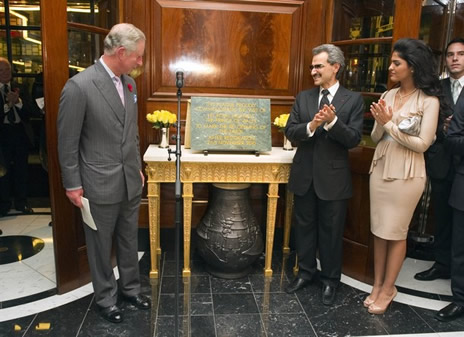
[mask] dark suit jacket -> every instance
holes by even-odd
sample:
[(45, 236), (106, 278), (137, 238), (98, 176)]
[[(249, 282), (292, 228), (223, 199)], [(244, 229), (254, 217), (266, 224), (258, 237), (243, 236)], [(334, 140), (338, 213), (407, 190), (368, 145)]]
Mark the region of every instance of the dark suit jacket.
[(455, 174), (449, 201), (450, 205), (454, 208), (464, 211), (464, 159), (463, 161), (464, 153), (464, 103), (462, 97), (463, 93), (462, 92), (454, 111), (453, 117), (450, 124), (448, 132), (445, 139), (445, 145), (451, 154), (455, 156)]
[[(21, 93), (20, 92), (20, 96), (22, 99), (23, 105), (21, 109), (17, 107), (15, 107), (16, 111), (18, 114), (22, 122), (28, 122), (30, 117), (29, 112), (28, 114), (29, 110), (27, 107), (27, 102), (21, 97)], [(0, 126), (0, 128), (3, 123), (5, 117), (8, 113), (9, 112), (4, 112), (3, 107), (5, 103), (3, 99), (3, 95), (0, 94), (0, 106), (2, 110), (3, 114), (1, 114)], [(10, 83), (11, 90), (13, 90), (19, 87), (13, 82)]]
[(448, 117), (454, 113), (455, 108), (460, 109), (464, 109), (464, 94), (461, 90), (461, 94), (455, 106), (452, 97), (450, 79), (448, 78), (441, 81), (447, 105), (447, 109), (445, 111), (441, 110), (437, 127), (436, 138), (435, 142), (433, 143), (425, 153), (426, 169), (428, 176), (434, 179), (452, 179), (453, 173), (454, 171), (452, 165), (452, 156), (446, 148), (444, 144), (445, 134), (443, 130), (444, 119)]
[[(21, 132), (24, 132), (29, 142), (29, 146), (35, 146), (35, 140), (34, 131), (30, 123), (30, 119), (34, 112), (31, 105), (30, 100), (25, 98), (28, 95), (22, 95), (20, 90), (20, 97), (22, 101), (22, 108), (20, 109), (15, 106), (15, 109), (20, 118), (20, 122), (22, 123), (23, 127)], [(4, 123), (4, 119), (8, 112), (2, 114), (0, 113), (1, 118), (0, 119), (0, 133)], [(11, 90), (20, 87), (15, 83), (10, 81), (10, 86)], [(3, 112), (3, 107), (5, 103), (3, 100), (3, 95), (0, 95), (0, 106)]]
[(351, 172), (349, 163), (348, 150), (358, 145), (361, 140), (364, 110), (364, 103), (361, 95), (340, 86), (331, 103), (335, 106), (338, 120), (328, 132), (321, 126), (317, 128), (312, 138), (307, 136), (307, 125), (313, 118), (318, 111), (319, 87), (301, 92), (297, 97), (292, 109), (286, 128), (285, 133), (288, 139), (299, 142), (298, 148), (293, 160), (289, 181), (288, 188), (297, 195), (304, 195), (313, 182), (316, 194), (322, 200), (339, 200), (351, 198), (352, 194)]

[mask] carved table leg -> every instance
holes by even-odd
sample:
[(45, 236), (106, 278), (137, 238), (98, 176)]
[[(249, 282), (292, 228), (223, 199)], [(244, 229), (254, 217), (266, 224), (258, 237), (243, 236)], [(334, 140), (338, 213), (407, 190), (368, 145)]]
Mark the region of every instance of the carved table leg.
[(290, 251), (289, 245), (290, 233), (292, 216), (293, 206), (293, 193), (287, 190), (286, 191), (286, 195), (285, 214), (284, 227), (283, 248), (283, 253), (287, 255)]
[(158, 254), (161, 253), (159, 240), (160, 236), (160, 218), (159, 214), (160, 208), (160, 183), (153, 183), (149, 182), (148, 185), (148, 194), (147, 192), (149, 207), (149, 226), (150, 248), (151, 269), (149, 274), (150, 278), (159, 278), (158, 265)]
[(191, 235), (191, 222), (192, 210), (193, 188), (193, 183), (183, 183), (183, 194), (184, 216), (184, 268), (182, 273), (183, 277), (187, 277), (191, 276), (190, 263), (190, 257)]
[(299, 268), (298, 261), (298, 257), (296, 254), (295, 260), (295, 264), (293, 268), (293, 272), (295, 276), (298, 274)]
[(266, 230), (266, 236), (265, 265), (264, 272), (265, 276), (272, 276), (272, 270), (271, 266), (273, 249), (273, 244), (275, 228), (275, 221), (277, 205), (278, 193), (278, 183), (270, 183), (268, 191), (267, 219)]

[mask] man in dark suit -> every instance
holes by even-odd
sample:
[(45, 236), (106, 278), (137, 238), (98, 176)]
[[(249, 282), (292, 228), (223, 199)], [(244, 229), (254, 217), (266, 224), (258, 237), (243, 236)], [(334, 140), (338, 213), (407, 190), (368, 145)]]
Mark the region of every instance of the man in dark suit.
[(454, 170), (452, 166), (452, 156), (444, 145), (444, 139), (452, 115), (455, 109), (464, 106), (464, 97), (460, 97), (461, 89), (464, 84), (464, 38), (455, 38), (448, 43), (446, 50), (446, 65), (450, 77), (442, 80), (442, 84), (445, 97), (448, 108), (446, 111), (441, 110), (436, 136), (436, 141), (430, 147), (425, 154), (427, 174), (430, 178), (431, 182), (432, 193), (431, 198), (434, 211), (435, 226), (434, 247), (435, 262), (430, 269), (426, 270), (415, 275), (415, 279), (423, 281), (428, 281), (438, 279), (450, 279), (451, 260), (452, 209), (448, 203), (454, 174)]
[(102, 316), (110, 322), (119, 323), (124, 319), (118, 303), (118, 286), (112, 269), (111, 256), (113, 237), (116, 244), (116, 251), (119, 273), (119, 290), (123, 299), (140, 309), (149, 309), (151, 304), (148, 298), (140, 293), (140, 286), (137, 247), (138, 217), (139, 207), (144, 179), (141, 169), (137, 120), (137, 98), (135, 81), (126, 74), (142, 64), (145, 47), (145, 35), (133, 25), (122, 23), (114, 26), (104, 40), (104, 55), (92, 66), (69, 79), (61, 94), (58, 122), (58, 150), (63, 182), (68, 199), (77, 207), (82, 207), (82, 196), (89, 200), (91, 213), (96, 225), (96, 230), (84, 225), (89, 264), (95, 295), (95, 301), (99, 308)]
[(350, 91), (340, 85), (338, 79), (344, 66), (343, 52), (335, 45), (325, 44), (313, 49), (311, 72), (316, 88), (301, 92), (297, 97), (288, 120), (285, 132), (288, 139), (299, 142), (291, 169), (288, 187), (294, 194), (294, 208), (293, 219), (299, 268), (298, 275), (287, 288), (286, 292), (291, 293), (308, 285), (316, 277), (316, 254), (318, 249), (321, 266), (320, 278), (322, 282), (322, 302), (326, 305), (331, 305), (334, 301), (336, 290), (340, 280), (342, 263), (342, 241), (348, 200), (352, 195), (351, 171), (349, 163), (348, 150), (358, 145), (362, 135), (364, 104), (361, 94)]
[(27, 124), (29, 120), (29, 112), (24, 103), (20, 97), (19, 89), (11, 82), (12, 74), (11, 63), (6, 58), (0, 58), (0, 106), (2, 110), (0, 121), (0, 151), (3, 157), (3, 167), (6, 174), (0, 177), (0, 217), (5, 216), (9, 212), (11, 205), (11, 191), (13, 196), (15, 209), (25, 214), (34, 213), (27, 203), (28, 166), (29, 140), (26, 131)]
[[(464, 315), (464, 212), (464, 111), (464, 98), (457, 101), (452, 119), (451, 119), (448, 132), (445, 138), (445, 145), (449, 151), (454, 156), (455, 172), (450, 194), (449, 199), (449, 203), (453, 210), (452, 216), (451, 245), (451, 288), (453, 296), (453, 302), (436, 313), (435, 318), (441, 321), (450, 321), (455, 319)], [(456, 47), (453, 50), (458, 53), (455, 69), (459, 68), (457, 64), (463, 65), (464, 59), (464, 40), (452, 45)], [(459, 81), (461, 88), (463, 83)]]

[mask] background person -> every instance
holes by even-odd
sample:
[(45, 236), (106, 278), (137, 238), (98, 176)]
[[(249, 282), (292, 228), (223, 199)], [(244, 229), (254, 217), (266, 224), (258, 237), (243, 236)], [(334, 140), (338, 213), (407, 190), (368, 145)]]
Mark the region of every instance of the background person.
[[(399, 83), (397, 87), (385, 93), (378, 103), (373, 103), (370, 109), (375, 121), (371, 136), (377, 144), (370, 170), (370, 197), (371, 231), (374, 236), (374, 283), (371, 294), (365, 299), (364, 304), (370, 313), (383, 314), (397, 293), (395, 283), (406, 254), (406, 239), (410, 222), (417, 204), (424, 190), (426, 179), (424, 153), (433, 142), (437, 125), (440, 102), (437, 97), (441, 95), (440, 85), (433, 54), (430, 48), (421, 41), (413, 39), (399, 39), (394, 46), (389, 69), (391, 81)], [(401, 121), (422, 112), (423, 116), (420, 125), (420, 132), (416, 135), (411, 135), (401, 131), (398, 126)]]
[(13, 196), (15, 209), (25, 214), (30, 214), (34, 211), (27, 205), (28, 185), (28, 159), (30, 142), (25, 129), (28, 125), (30, 111), (26, 107), (20, 97), (19, 88), (11, 81), (12, 77), (12, 70), (10, 62), (6, 59), (0, 57), (0, 108), (2, 112), (0, 114), (0, 146), (3, 157), (4, 167), (6, 174), (0, 178), (0, 217), (5, 216), (9, 211), (11, 207), (11, 199)]
[(449, 199), (449, 203), (453, 211), (452, 217), (451, 262), (451, 287), (453, 299), (451, 303), (439, 311), (434, 317), (441, 321), (450, 321), (455, 319), (464, 315), (464, 222), (464, 124), (464, 108), (462, 100), (458, 100), (454, 112), (445, 141), (445, 145), (451, 154), (455, 156), (455, 173), (452, 185)]
[(148, 298), (140, 294), (140, 286), (137, 247), (137, 239), (139, 207), (144, 180), (141, 170), (141, 161), (138, 138), (136, 88), (135, 81), (126, 74), (142, 64), (145, 47), (145, 34), (131, 24), (123, 23), (114, 26), (104, 40), (104, 55), (95, 64), (68, 80), (62, 92), (58, 120), (58, 149), (63, 181), (67, 197), (76, 207), (82, 207), (81, 196), (89, 199), (91, 212), (97, 227), (96, 231), (84, 225), (89, 263), (95, 295), (95, 301), (99, 308), (102, 316), (109, 321), (119, 323), (124, 319), (118, 303), (118, 287), (111, 263), (111, 251), (114, 233), (119, 274), (119, 289), (123, 299), (131, 303), (140, 309), (149, 309), (150, 303)]
[(331, 305), (334, 301), (336, 290), (340, 280), (342, 263), (342, 241), (348, 200), (352, 195), (351, 175), (348, 154), (348, 150), (358, 145), (361, 139), (364, 108), (362, 95), (350, 91), (341, 86), (338, 80), (345, 63), (343, 53), (337, 46), (326, 44), (313, 49), (311, 72), (316, 88), (301, 92), (296, 99), (286, 126), (285, 134), (290, 141), (298, 141), (299, 145), (292, 164), (288, 187), (294, 194), (293, 224), (295, 233), (299, 270), (298, 275), (285, 290), (290, 293), (307, 286), (315, 277), (317, 270), (316, 254), (318, 249), (321, 266), (320, 278), (322, 282), (322, 302), (326, 305)]
[(432, 192), (431, 197), (434, 213), (434, 225), (435, 229), (434, 238), (434, 252), (435, 262), (430, 269), (418, 273), (414, 276), (416, 280), (426, 281), (438, 279), (446, 279), (450, 278), (451, 263), (451, 251), (452, 215), (453, 211), (448, 202), (454, 175), (454, 168), (452, 164), (452, 156), (444, 145), (444, 139), (454, 110), (460, 110), (464, 109), (464, 99), (460, 96), (464, 82), (464, 38), (456, 38), (448, 43), (446, 50), (446, 67), (450, 77), (441, 81), (444, 95), (449, 109), (442, 109), (436, 134), (436, 141), (433, 143), (425, 154), (427, 175), (430, 176)]

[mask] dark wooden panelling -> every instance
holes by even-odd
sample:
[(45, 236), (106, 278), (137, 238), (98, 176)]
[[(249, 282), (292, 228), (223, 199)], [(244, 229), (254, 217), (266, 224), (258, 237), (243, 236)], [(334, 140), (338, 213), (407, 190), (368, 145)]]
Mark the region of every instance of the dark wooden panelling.
[(343, 272), (344, 274), (362, 282), (371, 282), (372, 278), (372, 274), (369, 273), (370, 269), (369, 265), (372, 261), (370, 260), (369, 255), (368, 247), (355, 242), (348, 240), (345, 236), (343, 243)]
[(372, 269), (370, 265), (372, 258), (372, 246), (370, 228), (370, 211), (369, 188), (369, 171), (372, 158), (375, 149), (366, 147), (358, 147), (350, 150), (350, 158), (353, 187), (353, 195), (349, 202), (344, 234), (344, 257), (343, 268), (345, 274), (359, 280), (371, 280), (372, 276)]
[(331, 40), (326, 40), (326, 30), (328, 25), (333, 21), (329, 21), (332, 17), (328, 11), (330, 9), (328, 0), (315, 0), (313, 1), (305, 1), (304, 8), (304, 13), (302, 25), (302, 42), (300, 50), (300, 63), (302, 64), (297, 75), (299, 83), (300, 90), (312, 87), (314, 86), (313, 81), (309, 67), (312, 62), (312, 49), (321, 44), (326, 43)]
[(230, 89), (236, 89), (242, 93), (251, 89), (254, 93), (262, 89), (275, 90), (280, 94), (288, 94), (289, 84), (291, 14), (259, 13), (234, 11), (163, 8), (162, 13), (163, 30), (160, 37), (164, 41), (177, 41), (178, 43), (165, 43), (161, 54), (163, 67), (161, 73), (161, 87), (172, 86), (172, 75), (176, 68), (184, 68), (185, 86), (191, 88), (196, 87), (211, 93), (218, 92), (230, 93)]
[(152, 89), (153, 95), (173, 94), (173, 73), (180, 68), (184, 69), (186, 92), (191, 93), (200, 93), (228, 95), (269, 95), (290, 97), (294, 96), (295, 78), (291, 70), (297, 67), (297, 53), (300, 42), (300, 20), (303, 1), (283, 2), (238, 1), (234, 3), (193, 1), (188, 2), (159, 0), (151, 17), (161, 19), (161, 24), (155, 26), (156, 42), (154, 53), (158, 56), (153, 65)]
[(401, 38), (408, 37), (417, 37), (419, 33), (421, 12), (421, 8), (422, 0), (403, 0), (399, 1), (395, 1), (394, 25), (393, 36), (393, 42)]

